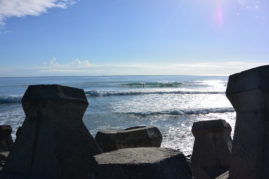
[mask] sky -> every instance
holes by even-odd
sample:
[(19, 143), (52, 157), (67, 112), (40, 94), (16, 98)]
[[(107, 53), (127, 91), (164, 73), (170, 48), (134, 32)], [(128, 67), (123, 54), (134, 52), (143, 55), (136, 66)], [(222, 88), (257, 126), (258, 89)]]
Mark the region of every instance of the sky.
[(269, 0), (263, 0), (0, 0), (0, 77), (13, 76), (68, 76), (101, 75), (228, 75), (257, 66), (269, 64)]

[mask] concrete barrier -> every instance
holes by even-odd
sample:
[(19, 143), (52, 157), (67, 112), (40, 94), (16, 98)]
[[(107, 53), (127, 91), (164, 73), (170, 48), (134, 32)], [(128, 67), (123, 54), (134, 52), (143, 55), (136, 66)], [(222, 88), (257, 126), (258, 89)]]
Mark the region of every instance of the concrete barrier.
[(0, 152), (5, 152), (10, 151), (13, 145), (13, 141), (11, 135), (12, 129), (10, 125), (1, 125), (0, 128)]
[(201, 179), (209, 179), (214, 178), (218, 176), (229, 169), (230, 165), (232, 145), (231, 134), (231, 126), (224, 120), (209, 120), (207, 121), (203, 121), (195, 122), (192, 128), (192, 132), (195, 138), (195, 139), (191, 161), (191, 165), (193, 174), (196, 178)]
[(170, 149), (146, 147), (144, 148), (127, 148), (114, 151), (108, 153), (104, 153), (94, 156), (95, 159), (98, 165), (98, 172), (95, 179), (192, 179), (191, 171), (184, 155), (179, 151)]
[(157, 127), (148, 127), (143, 126), (139, 127), (135, 127), (129, 128), (122, 130), (110, 129), (112, 130), (103, 130), (99, 131), (96, 135), (95, 140), (103, 150), (104, 152), (108, 152), (114, 150), (125, 148), (140, 147), (160, 147), (162, 141), (162, 137), (161, 133)]
[(101, 153), (101, 149), (96, 145), (93, 138), (83, 123), (82, 118), (85, 111), (88, 105), (87, 99), (83, 90), (59, 85), (35, 85), (33, 86), (29, 86), (23, 97), (22, 102), (23, 108), (26, 114), (26, 118), (19, 132), (12, 150), (11, 151), (4, 169), (5, 173), (14, 173), (24, 175), (28, 175), (36, 177), (61, 178), (74, 178), (87, 179), (96, 164), (92, 156)]
[(232, 104), (236, 112), (236, 121), (233, 144), (231, 165), (229, 178), (234, 179), (248, 179), (269, 178), (269, 174), (268, 170), (269, 166), (269, 94), (269, 66), (264, 66), (255, 68), (235, 74), (230, 76), (226, 92), (228, 98)]

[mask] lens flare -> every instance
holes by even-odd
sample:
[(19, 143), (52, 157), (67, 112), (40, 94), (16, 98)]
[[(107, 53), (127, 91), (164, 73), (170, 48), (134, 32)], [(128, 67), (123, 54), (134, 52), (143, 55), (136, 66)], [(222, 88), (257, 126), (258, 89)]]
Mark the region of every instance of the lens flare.
[(218, 0), (217, 1), (217, 14), (218, 24), (221, 29), (223, 26), (223, 15), (220, 1)]

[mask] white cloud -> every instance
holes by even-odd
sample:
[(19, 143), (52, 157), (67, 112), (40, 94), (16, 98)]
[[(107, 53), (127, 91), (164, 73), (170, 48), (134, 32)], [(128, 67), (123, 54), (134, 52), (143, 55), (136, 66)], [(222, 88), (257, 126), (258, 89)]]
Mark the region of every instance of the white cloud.
[(7, 18), (14, 17), (23, 17), (28, 15), (37, 16), (41, 14), (46, 12), (50, 8), (65, 8), (75, 3), (77, 1), (75, 0), (0, 0), (0, 25), (4, 25)]
[(42, 67), (40, 67), (40, 71), (43, 72), (77, 72), (81, 72), (83, 70), (88, 69), (94, 66), (87, 60), (84, 60), (76, 59), (73, 61), (63, 64), (58, 63), (56, 59), (57, 58), (52, 58), (48, 63), (44, 63), (44, 66)]

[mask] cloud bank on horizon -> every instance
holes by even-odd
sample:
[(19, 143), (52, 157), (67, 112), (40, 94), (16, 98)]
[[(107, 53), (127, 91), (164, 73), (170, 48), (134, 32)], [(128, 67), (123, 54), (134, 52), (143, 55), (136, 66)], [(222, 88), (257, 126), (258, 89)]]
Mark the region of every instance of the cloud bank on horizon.
[(179, 63), (157, 63), (151, 64), (143, 63), (135, 64), (137, 63), (127, 64), (93, 64), (88, 60), (84, 60), (76, 59), (70, 62), (62, 64), (57, 62), (56, 58), (52, 58), (50, 62), (45, 64), (36, 69), (38, 71), (42, 74), (67, 75), (71, 73), (73, 75), (138, 75), (136, 74), (143, 75), (189, 75), (222, 76), (227, 76), (242, 71), (259, 66), (266, 65), (265, 63), (255, 62), (232, 61), (220, 62), (213, 62)]
[(30, 15), (33, 16), (38, 16), (42, 14), (47, 12), (48, 9), (53, 8), (66, 8), (70, 5), (76, 3), (76, 0), (0, 0), (0, 25), (4, 25), (6, 20), (11, 17), (22, 17)]
[(237, 61), (216, 62), (178, 63), (154, 63), (156, 64), (145, 63), (119, 64), (115, 63), (111, 64), (92, 64), (89, 60), (85, 59), (85, 60), (78, 59), (65, 63), (59, 63), (56, 58), (52, 58), (49, 62), (47, 62), (42, 65), (34, 67), (24, 67), (8, 69), (0, 69), (0, 76), (4, 76), (4, 74), (13, 74), (13, 76), (68, 76), (72, 75), (77, 76), (86, 76), (119, 75), (186, 75), (209, 76), (226, 76), (259, 66), (266, 65), (266, 63)]

